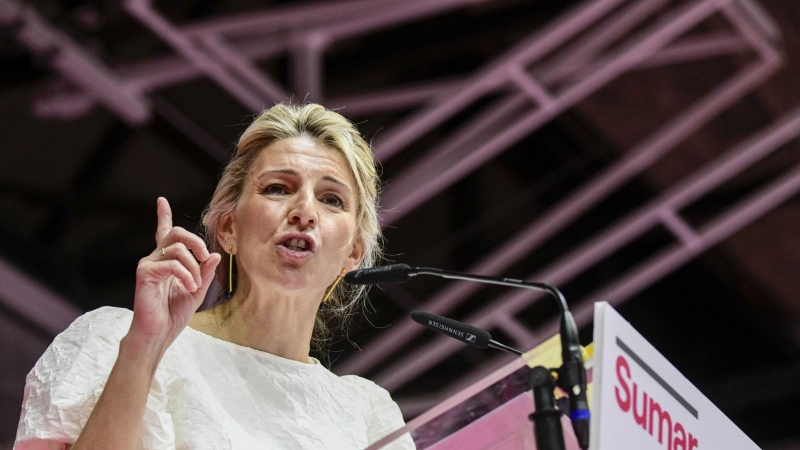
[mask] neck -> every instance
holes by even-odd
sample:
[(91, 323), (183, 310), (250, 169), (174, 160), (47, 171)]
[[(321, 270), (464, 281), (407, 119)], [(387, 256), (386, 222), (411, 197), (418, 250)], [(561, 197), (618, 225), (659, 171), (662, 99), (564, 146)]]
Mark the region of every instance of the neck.
[(273, 354), (285, 358), (305, 363), (309, 362), (310, 343), (319, 301), (311, 298), (271, 295), (252, 289), (239, 289), (229, 301), (197, 315), (197, 319), (190, 323), (194, 328), (233, 343)]

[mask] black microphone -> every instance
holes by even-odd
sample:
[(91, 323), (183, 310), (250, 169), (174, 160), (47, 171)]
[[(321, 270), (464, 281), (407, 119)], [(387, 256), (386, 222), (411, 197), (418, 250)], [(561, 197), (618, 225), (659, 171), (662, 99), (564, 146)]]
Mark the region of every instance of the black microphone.
[[(390, 265), (358, 270), (348, 273), (344, 278), (349, 284), (397, 284), (409, 281), (411, 277), (419, 275), (432, 275), (445, 278), (471, 281), (529, 289), (545, 292), (557, 300), (561, 309), (560, 332), (563, 364), (560, 370), (558, 384), (569, 396), (570, 411), (569, 415), (580, 447), (587, 450), (589, 443), (589, 430), (590, 416), (586, 388), (586, 373), (583, 362), (577, 326), (563, 295), (556, 287), (545, 283), (528, 282), (517, 279), (466, 274), (434, 268), (420, 267), (412, 268), (405, 264)], [(490, 339), (488, 346), (521, 355), (522, 353), (498, 343), (499, 347), (492, 346), (497, 342)], [(464, 326), (468, 325), (453, 321)]]
[(409, 281), (411, 277), (408, 272), (412, 269), (406, 264), (393, 264), (395, 265), (380, 266), (364, 269), (355, 270), (348, 273), (343, 277), (346, 283), (358, 285), (370, 285), (397, 284)]
[(413, 311), (410, 316), (415, 322), (428, 328), (442, 333), (469, 345), (482, 349), (490, 347), (502, 350), (521, 356), (522, 352), (511, 347), (507, 346), (492, 339), (490, 333), (484, 330), (462, 322), (423, 311)]

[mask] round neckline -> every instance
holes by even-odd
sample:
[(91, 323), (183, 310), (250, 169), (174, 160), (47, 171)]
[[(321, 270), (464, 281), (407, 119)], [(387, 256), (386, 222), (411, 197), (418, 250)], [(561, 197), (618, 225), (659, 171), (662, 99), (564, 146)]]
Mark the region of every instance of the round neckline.
[(310, 362), (306, 363), (290, 359), (267, 352), (227, 341), (210, 335), (187, 325), (185, 329), (190, 331), (190, 334), (197, 336), (210, 342), (217, 345), (233, 349), (239, 351), (252, 354), (259, 357), (271, 360), (277, 363), (304, 369), (309, 369), (319, 367), (323, 367), (319, 360), (310, 356), (308, 357)]

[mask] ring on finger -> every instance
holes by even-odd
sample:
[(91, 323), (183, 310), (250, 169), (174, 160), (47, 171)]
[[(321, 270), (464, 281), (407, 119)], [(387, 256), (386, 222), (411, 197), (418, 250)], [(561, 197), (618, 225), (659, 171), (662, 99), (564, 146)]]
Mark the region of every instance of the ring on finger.
[(165, 248), (162, 248), (161, 251), (161, 261), (166, 260)]

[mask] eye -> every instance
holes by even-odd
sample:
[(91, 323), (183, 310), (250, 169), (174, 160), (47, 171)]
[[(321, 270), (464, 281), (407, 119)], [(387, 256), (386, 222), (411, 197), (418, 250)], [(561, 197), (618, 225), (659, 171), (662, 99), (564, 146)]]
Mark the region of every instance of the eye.
[(344, 202), (339, 196), (332, 194), (327, 194), (320, 200), (325, 204), (332, 207), (344, 209)]
[(286, 186), (279, 184), (269, 184), (263, 191), (264, 194), (271, 195), (283, 195), (287, 193)]

